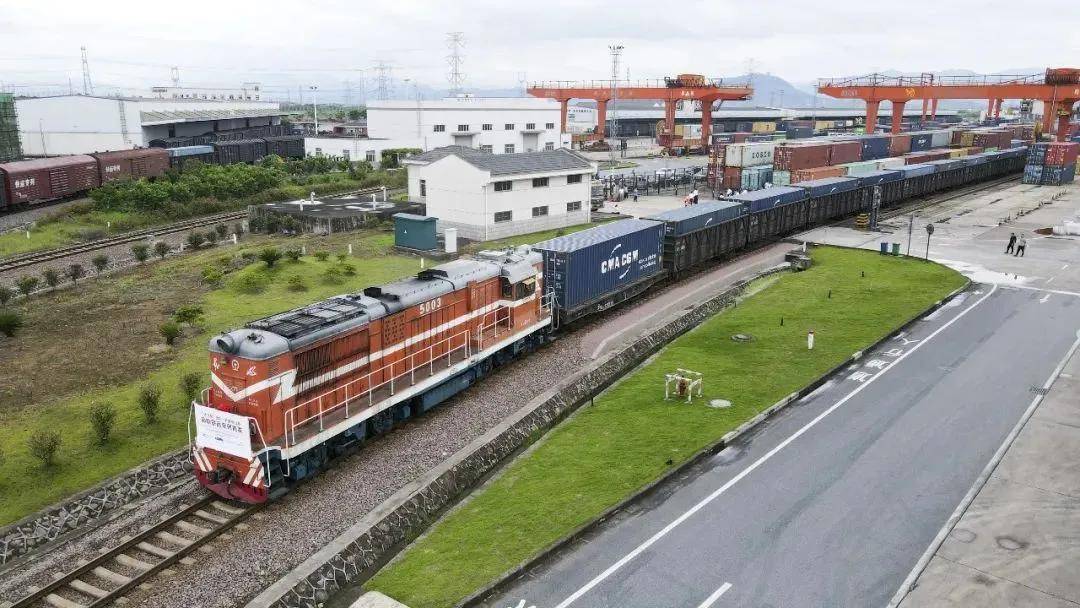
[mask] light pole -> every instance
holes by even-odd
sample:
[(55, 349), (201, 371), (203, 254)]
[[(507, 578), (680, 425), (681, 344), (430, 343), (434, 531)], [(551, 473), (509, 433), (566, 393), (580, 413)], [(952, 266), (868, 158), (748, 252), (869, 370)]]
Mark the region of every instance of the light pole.
[(309, 86), (309, 90), (312, 91), (313, 108), (314, 114), (314, 133), (317, 137), (319, 132), (318, 127), (317, 100), (317, 94), (318, 86), (316, 85)]
[(907, 249), (907, 255), (910, 256), (910, 252), (912, 239), (913, 227), (914, 217), (914, 213), (912, 213), (909, 220), (908, 240)]
[(930, 238), (934, 231), (934, 227), (933, 224), (927, 224), (925, 228), (928, 235), (925, 259), (928, 260), (929, 249), (930, 245)]

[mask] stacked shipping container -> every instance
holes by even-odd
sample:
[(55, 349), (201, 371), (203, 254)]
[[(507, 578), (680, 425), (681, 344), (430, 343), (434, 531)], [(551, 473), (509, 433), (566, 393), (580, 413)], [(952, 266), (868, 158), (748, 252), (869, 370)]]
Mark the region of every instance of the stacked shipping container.
[(1061, 185), (1072, 182), (1075, 176), (1078, 160), (1078, 152), (1080, 144), (1073, 142), (1035, 143), (1030, 149), (1023, 176), (1023, 183), (1028, 184), (1051, 185)]

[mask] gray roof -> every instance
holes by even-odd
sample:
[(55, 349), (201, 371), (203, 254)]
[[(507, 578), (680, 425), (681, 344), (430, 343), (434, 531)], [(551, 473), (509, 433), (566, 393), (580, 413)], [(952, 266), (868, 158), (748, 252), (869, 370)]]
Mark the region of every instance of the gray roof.
[(425, 165), (453, 155), (480, 169), (488, 171), (493, 175), (526, 174), (575, 170), (592, 170), (592, 163), (584, 157), (570, 150), (562, 149), (520, 153), (494, 154), (463, 146), (447, 146), (441, 148), (437, 148), (409, 158), (405, 163)]
[(274, 109), (217, 110), (209, 109), (193, 110), (145, 111), (140, 112), (142, 125), (148, 125), (217, 120), (225, 119), (283, 116), (289, 115), (290, 112)]

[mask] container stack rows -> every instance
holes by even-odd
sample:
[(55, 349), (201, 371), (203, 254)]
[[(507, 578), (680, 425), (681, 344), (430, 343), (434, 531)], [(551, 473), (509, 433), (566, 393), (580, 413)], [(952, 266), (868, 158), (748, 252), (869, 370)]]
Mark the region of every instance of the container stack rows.
[(1077, 170), (1079, 143), (1074, 142), (1035, 143), (1030, 149), (1023, 175), (1023, 183), (1027, 184), (1048, 185), (1064, 185), (1073, 181)]

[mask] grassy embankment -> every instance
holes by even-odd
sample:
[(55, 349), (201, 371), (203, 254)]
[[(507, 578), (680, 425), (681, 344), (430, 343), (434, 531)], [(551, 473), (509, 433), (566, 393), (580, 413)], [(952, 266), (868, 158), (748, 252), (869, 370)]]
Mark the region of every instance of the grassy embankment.
[[(668, 346), (661, 353), (548, 434), (535, 449), (512, 463), (489, 485), (443, 519), (366, 585), (415, 608), (448, 608), (664, 474), (778, 400), (805, 385), (862, 348), (885, 335), (963, 283), (962, 275), (939, 265), (859, 251), (824, 248), (813, 251), (814, 267), (803, 273), (784, 275), (733, 309), (722, 312)], [(663, 375), (681, 367), (704, 373), (704, 398), (691, 404), (663, 400)], [(730, 399), (731, 408), (715, 409), (704, 406), (712, 399)], [(806, 350), (806, 331), (813, 327), (817, 338), (814, 351)], [(729, 338), (738, 332), (753, 335), (751, 343), (737, 343)]]

